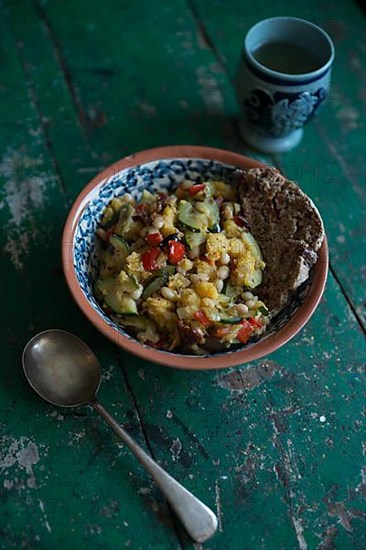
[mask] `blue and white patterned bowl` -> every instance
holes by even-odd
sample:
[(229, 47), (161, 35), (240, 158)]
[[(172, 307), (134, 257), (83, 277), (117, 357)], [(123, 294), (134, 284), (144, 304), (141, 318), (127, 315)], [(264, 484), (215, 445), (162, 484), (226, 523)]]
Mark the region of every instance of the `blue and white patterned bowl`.
[(172, 191), (185, 179), (196, 181), (209, 178), (222, 179), (229, 183), (233, 182), (236, 170), (260, 166), (260, 162), (230, 152), (209, 148), (189, 146), (177, 146), (149, 150), (125, 158), (108, 168), (91, 181), (78, 196), (70, 212), (64, 230), (62, 248), (64, 273), (73, 297), (91, 322), (104, 334), (119, 346), (146, 359), (169, 366), (190, 369), (223, 368), (247, 362), (267, 354), (286, 342), (304, 325), (314, 310), (322, 294), (326, 276), (326, 263), (321, 277), (314, 276), (310, 285), (301, 289), (289, 308), (282, 314), (259, 341), (251, 343), (239, 350), (198, 357), (153, 349), (141, 343), (125, 332), (109, 318), (96, 301), (93, 290), (93, 285), (98, 269), (98, 241), (95, 236), (104, 210), (111, 199), (128, 192), (138, 199), (145, 188), (151, 191)]

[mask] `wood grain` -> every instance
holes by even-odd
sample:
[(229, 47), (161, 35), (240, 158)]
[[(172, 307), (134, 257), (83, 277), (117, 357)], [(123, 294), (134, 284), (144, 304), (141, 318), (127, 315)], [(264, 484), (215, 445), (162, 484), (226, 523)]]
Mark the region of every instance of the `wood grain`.
[[(308, 325), (292, 342), (266, 359), (229, 371), (196, 373), (168, 370), (115, 349), (85, 321), (66, 290), (60, 266), (61, 229), (72, 200), (95, 173), (127, 153), (162, 144), (194, 143), (247, 152), (236, 134), (235, 119), (237, 111), (232, 83), (232, 73), (245, 31), (254, 22), (267, 16), (266, 10), (277, 9), (325, 23), (323, 3), (221, 2), (95, 2), (50, 0), (42, 3), (6, 1), (2, 19), (4, 52), (2, 59), (6, 108), (2, 113), (2, 176), (0, 217), (2, 226), (2, 325), (0, 473), (0, 543), (1, 547), (51, 548), (103, 548), (162, 549), (194, 547), (179, 527), (154, 486), (124, 448), (89, 409), (70, 411), (49, 407), (34, 396), (24, 382), (19, 358), (24, 344), (34, 333), (52, 326), (72, 331), (92, 346), (104, 368), (100, 400), (168, 470), (217, 512), (220, 532), (203, 547), (211, 550), (365, 548), (365, 473), (363, 469), (365, 338), (355, 313), (362, 319), (361, 244), (363, 190), (359, 188), (363, 116), (342, 113), (343, 97), (357, 97), (361, 90), (360, 44), (357, 32), (363, 21), (353, 2), (328, 13), (328, 29), (336, 39), (339, 60), (353, 54), (352, 71), (335, 68), (334, 82), (339, 95), (307, 129), (302, 147), (275, 161), (320, 203), (331, 241), (334, 275), (330, 275), (324, 299)], [(347, 29), (342, 37), (336, 23), (341, 16)]]

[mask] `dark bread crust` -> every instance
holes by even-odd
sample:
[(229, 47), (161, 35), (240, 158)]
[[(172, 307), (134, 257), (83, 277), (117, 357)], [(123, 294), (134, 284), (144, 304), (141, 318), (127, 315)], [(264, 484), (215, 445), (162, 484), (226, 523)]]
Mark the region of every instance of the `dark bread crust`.
[(311, 200), (295, 183), (288, 180), (274, 167), (250, 169), (242, 174), (239, 189), (243, 214), (247, 220), (251, 231), (256, 239), (261, 249), (266, 266), (263, 275), (263, 281), (256, 291), (259, 296), (268, 306), (272, 314), (276, 313), (286, 305), (291, 298), (292, 291), (308, 278), (311, 267), (316, 263), (318, 257), (317, 253), (324, 239), (324, 227), (318, 211)]

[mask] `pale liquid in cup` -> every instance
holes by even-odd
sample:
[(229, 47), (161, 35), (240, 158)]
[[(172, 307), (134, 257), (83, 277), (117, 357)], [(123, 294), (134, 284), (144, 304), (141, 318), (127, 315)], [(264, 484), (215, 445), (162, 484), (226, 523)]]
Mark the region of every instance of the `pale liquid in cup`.
[(256, 47), (253, 51), (252, 54), (257, 61), (264, 66), (272, 70), (283, 73), (292, 74), (301, 74), (311, 72), (320, 68), (321, 64), (318, 57), (313, 53), (301, 47), (287, 43), (279, 42), (265, 42)]

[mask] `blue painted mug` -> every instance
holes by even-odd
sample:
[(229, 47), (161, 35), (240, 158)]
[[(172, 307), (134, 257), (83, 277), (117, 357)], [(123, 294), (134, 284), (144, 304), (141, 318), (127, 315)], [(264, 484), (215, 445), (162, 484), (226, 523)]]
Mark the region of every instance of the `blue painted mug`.
[(334, 58), (334, 44), (325, 31), (312, 23), (301, 19), (288, 17), (276, 17), (259, 22), (250, 29), (245, 38), (244, 49), (238, 68), (236, 88), (240, 111), (239, 128), (241, 136), (251, 146), (263, 152), (272, 153), (284, 152), (298, 145), (303, 135), (303, 126), (313, 117), (328, 94), (332, 65)]

